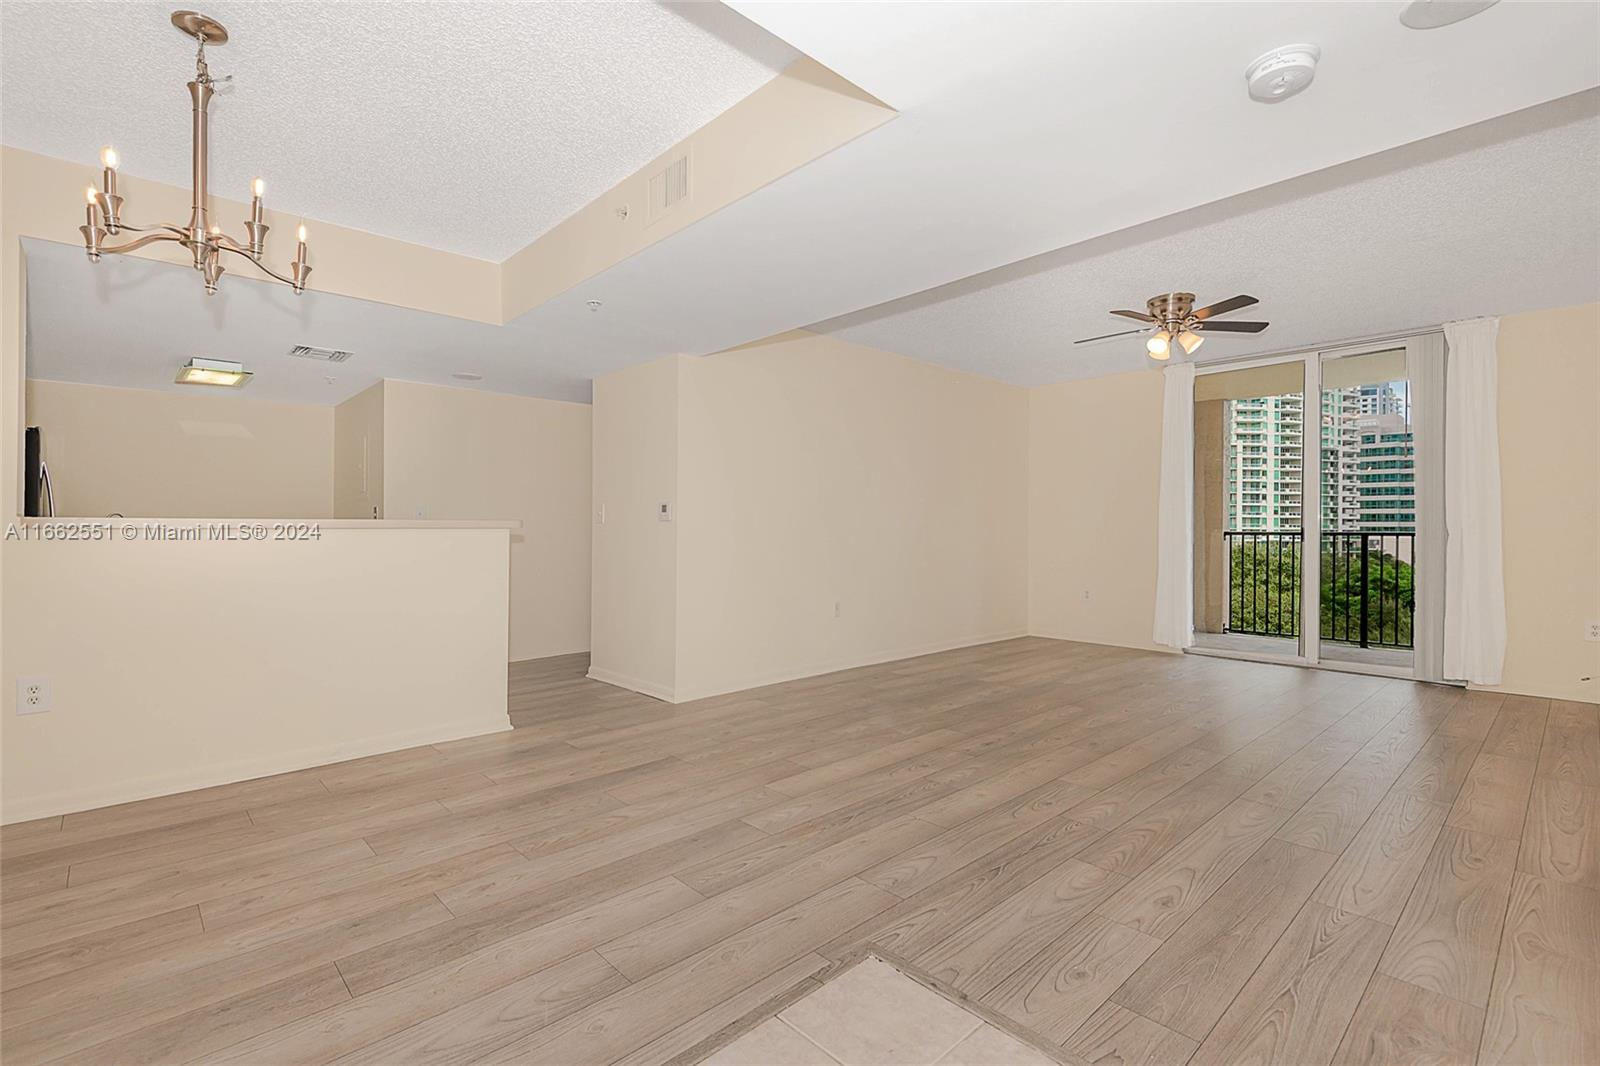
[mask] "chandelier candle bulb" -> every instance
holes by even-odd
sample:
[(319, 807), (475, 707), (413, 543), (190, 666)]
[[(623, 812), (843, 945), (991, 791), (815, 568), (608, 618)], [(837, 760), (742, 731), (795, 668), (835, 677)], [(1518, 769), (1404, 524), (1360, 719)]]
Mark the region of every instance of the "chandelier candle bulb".
[(96, 189), (91, 185), (86, 188), (86, 223), (79, 229), (84, 238), (86, 253), (91, 262), (98, 262), (101, 254), (102, 239), (106, 231), (100, 226), (96, 211), (98, 201)]
[(298, 294), (303, 292), (311, 269), (306, 263), (306, 252), (307, 230), (303, 223), (298, 226), (297, 235), (298, 240), (296, 257), (291, 266), (291, 276), (293, 280), (294, 291)]

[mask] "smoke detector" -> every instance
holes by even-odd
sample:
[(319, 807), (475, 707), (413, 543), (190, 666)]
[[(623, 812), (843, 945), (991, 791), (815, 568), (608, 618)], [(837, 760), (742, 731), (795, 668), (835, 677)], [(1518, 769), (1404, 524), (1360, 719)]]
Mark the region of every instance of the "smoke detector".
[(1276, 103), (1298, 94), (1312, 83), (1320, 56), (1320, 47), (1310, 44), (1293, 44), (1271, 50), (1251, 62), (1245, 72), (1249, 95), (1257, 102)]

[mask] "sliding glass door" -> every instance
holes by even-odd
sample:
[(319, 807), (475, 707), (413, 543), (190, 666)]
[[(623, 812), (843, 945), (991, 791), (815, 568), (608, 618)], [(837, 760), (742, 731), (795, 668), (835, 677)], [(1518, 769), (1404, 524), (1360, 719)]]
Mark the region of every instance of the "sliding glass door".
[(1390, 666), (1411, 673), (1414, 663), (1417, 513), (1415, 443), (1405, 347), (1376, 351), (1322, 356), (1320, 371), (1319, 641), (1322, 660)]
[(1435, 335), (1377, 345), (1307, 353), (1198, 370), (1195, 384), (1194, 503), (1195, 644), (1203, 650), (1270, 660), (1301, 662), (1438, 680), (1437, 592), (1442, 592), (1442, 529), (1439, 522), (1438, 420), (1427, 417), (1442, 398), (1442, 346)]

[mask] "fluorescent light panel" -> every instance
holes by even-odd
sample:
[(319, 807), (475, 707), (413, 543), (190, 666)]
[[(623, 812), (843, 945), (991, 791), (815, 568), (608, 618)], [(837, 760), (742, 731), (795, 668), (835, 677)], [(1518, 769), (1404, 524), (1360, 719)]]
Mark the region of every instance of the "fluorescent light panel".
[(242, 363), (196, 357), (179, 370), (174, 382), (181, 384), (217, 386), (238, 388), (247, 383), (253, 374), (244, 370)]

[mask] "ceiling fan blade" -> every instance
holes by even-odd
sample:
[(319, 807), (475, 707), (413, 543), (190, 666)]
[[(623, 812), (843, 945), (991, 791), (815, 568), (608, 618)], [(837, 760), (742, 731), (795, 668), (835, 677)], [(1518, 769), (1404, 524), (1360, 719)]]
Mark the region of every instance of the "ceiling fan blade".
[(1259, 303), (1257, 298), (1246, 295), (1240, 295), (1195, 310), (1191, 313), (1196, 320), (1205, 320), (1212, 317), (1228, 313)]
[(1153, 323), (1157, 321), (1154, 317), (1146, 313), (1130, 310), (1113, 310), (1108, 313), (1145, 322)]
[(1119, 337), (1137, 334), (1142, 334), (1148, 331), (1141, 329), (1137, 329), (1077, 340), (1074, 344), (1081, 344)]
[(1256, 321), (1246, 321), (1214, 322), (1209, 321), (1202, 323), (1197, 323), (1197, 328), (1204, 333), (1259, 333), (1268, 327), (1269, 323)]

